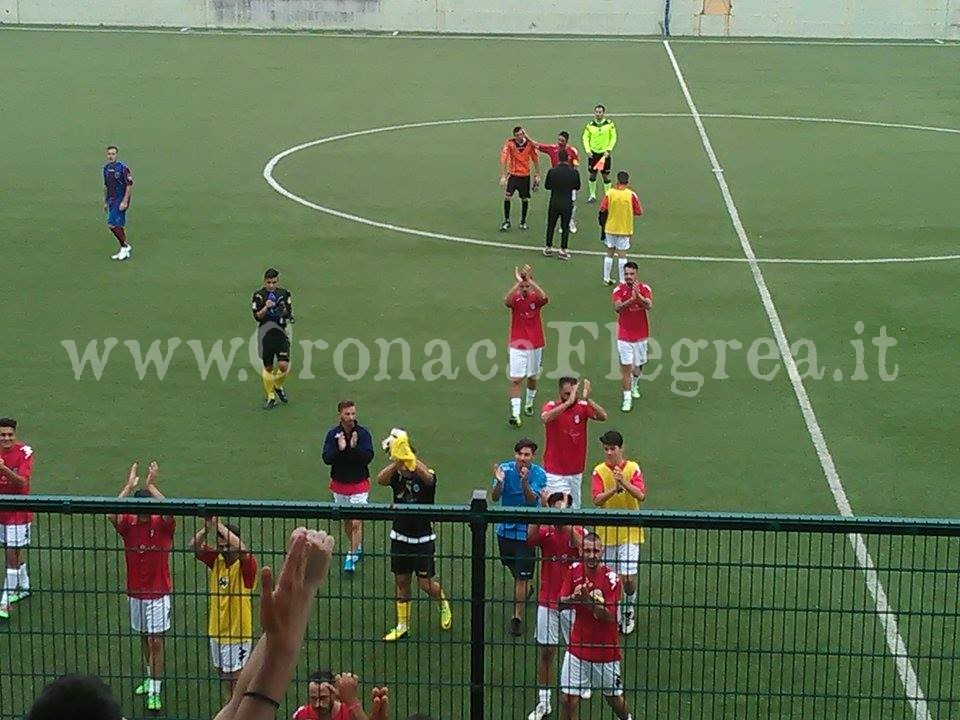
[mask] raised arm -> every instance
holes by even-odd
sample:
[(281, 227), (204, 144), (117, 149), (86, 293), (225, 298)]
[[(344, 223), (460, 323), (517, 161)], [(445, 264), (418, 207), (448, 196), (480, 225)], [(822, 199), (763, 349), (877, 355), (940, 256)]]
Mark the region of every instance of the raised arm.
[(389, 486), (393, 477), (399, 470), (401, 465), (401, 461), (394, 461), (379, 471), (377, 478), (377, 483), (382, 486)]
[[(137, 474), (138, 466), (136, 462), (131, 465), (128, 476), (117, 497), (119, 499), (125, 498), (133, 492), (139, 483), (140, 480)], [(116, 529), (119, 521), (119, 514), (107, 514), (107, 519)]]
[[(162, 500), (166, 499), (164, 494), (160, 490), (156, 483), (159, 472), (158, 462), (153, 461), (148, 468), (147, 483), (146, 488), (155, 499)], [(171, 514), (162, 516), (164, 521), (169, 522), (175, 520)]]

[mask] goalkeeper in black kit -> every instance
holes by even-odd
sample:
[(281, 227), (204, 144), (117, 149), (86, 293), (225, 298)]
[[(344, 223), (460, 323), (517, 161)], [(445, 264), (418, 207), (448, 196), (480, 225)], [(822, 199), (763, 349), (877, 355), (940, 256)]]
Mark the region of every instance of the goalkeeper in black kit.
[(263, 366), (261, 376), (266, 399), (264, 408), (269, 410), (277, 407), (278, 401), (288, 403), (288, 396), (283, 386), (290, 370), (290, 342), (286, 327), (294, 322), (291, 293), (286, 289), (279, 286), (279, 271), (270, 267), (264, 274), (264, 286), (253, 294), (252, 303), (253, 316), (259, 324), (258, 333), (258, 340)]

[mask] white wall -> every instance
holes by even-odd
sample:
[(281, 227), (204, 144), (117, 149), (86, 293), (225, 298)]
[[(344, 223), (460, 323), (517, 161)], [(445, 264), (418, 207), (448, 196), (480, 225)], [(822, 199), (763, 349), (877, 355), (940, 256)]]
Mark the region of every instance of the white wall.
[[(665, 0), (449, 0), (0, 0), (0, 21), (7, 23), (297, 29), (391, 30), (451, 33), (542, 33), (644, 35), (660, 34)], [(702, 0), (672, 0), (671, 27), (673, 35), (921, 38), (960, 39), (960, 0), (733, 0), (730, 16), (701, 16)]]

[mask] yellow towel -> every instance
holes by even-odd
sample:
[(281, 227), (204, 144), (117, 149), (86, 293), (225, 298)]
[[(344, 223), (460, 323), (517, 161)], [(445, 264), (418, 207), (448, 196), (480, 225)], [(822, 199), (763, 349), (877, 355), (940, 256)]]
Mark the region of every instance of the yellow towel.
[(416, 467), (416, 457), (411, 448), (408, 435), (404, 430), (397, 428), (393, 428), (389, 436), (382, 442), (382, 447), (389, 451), (390, 460), (397, 462), (402, 462), (408, 471), (413, 471)]

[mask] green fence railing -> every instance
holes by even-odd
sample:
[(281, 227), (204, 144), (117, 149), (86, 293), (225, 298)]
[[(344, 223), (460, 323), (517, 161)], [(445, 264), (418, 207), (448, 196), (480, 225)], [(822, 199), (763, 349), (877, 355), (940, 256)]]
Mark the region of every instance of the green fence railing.
[[(420, 711), (437, 720), (523, 720), (537, 703), (536, 601), (527, 602), (521, 636), (507, 632), (514, 599), (514, 580), (500, 563), (494, 527), (499, 522), (573, 523), (587, 526), (636, 524), (638, 516), (611, 512), (488, 508), (480, 493), (470, 506), (339, 506), (318, 503), (122, 500), (80, 497), (0, 497), (0, 508), (35, 511), (30, 545), (24, 552), (31, 583), (30, 597), (12, 606), (9, 619), (0, 620), (0, 718), (21, 718), (43, 685), (60, 674), (79, 671), (100, 674), (120, 699), (127, 717), (213, 718), (225, 691), (212, 665), (207, 631), (208, 571), (187, 546), (207, 515), (235, 524), (259, 563), (278, 566), (290, 531), (300, 523), (329, 530), (338, 540), (338, 560), (344, 551), (339, 522), (348, 516), (364, 520), (364, 557), (353, 574), (344, 573), (337, 562), (322, 589), (296, 676), (277, 716), (289, 718), (307, 699), (306, 678), (318, 667), (360, 675), (364, 698), (375, 685), (389, 685), (394, 719)], [(781, 718), (795, 720), (944, 720), (960, 718), (960, 521), (945, 520), (644, 512), (639, 517), (647, 535), (639, 561), (636, 631), (622, 638), (622, 683), (634, 718)], [(134, 691), (145, 675), (140, 642), (129, 621), (122, 542), (104, 515), (142, 511), (174, 515), (172, 624), (164, 639), (163, 710), (149, 713)], [(394, 584), (390, 561), (389, 522), (401, 514), (431, 518), (437, 530), (436, 573), (452, 606), (453, 626), (440, 628), (438, 605), (414, 587), (409, 637), (389, 644), (381, 639), (395, 621)], [(598, 691), (579, 707), (579, 719), (614, 717)], [(559, 651), (552, 676), (552, 718), (559, 717)], [(254, 594), (254, 632), (259, 631)]]

